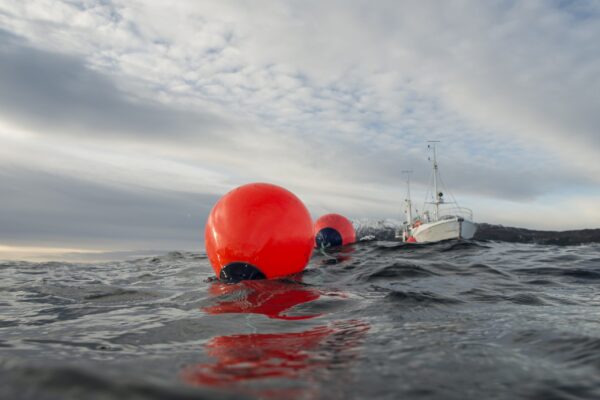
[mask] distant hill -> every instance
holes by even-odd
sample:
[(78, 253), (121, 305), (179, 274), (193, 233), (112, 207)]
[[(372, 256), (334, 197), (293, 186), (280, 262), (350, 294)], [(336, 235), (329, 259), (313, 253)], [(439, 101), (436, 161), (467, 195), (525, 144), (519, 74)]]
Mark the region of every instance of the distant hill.
[(478, 240), (489, 240), (510, 242), (529, 243), (559, 245), (574, 245), (588, 243), (600, 243), (600, 229), (589, 229), (562, 231), (542, 231), (511, 227), (505, 227), (501, 225), (493, 225), (485, 223), (479, 223), (477, 231), (473, 239)]

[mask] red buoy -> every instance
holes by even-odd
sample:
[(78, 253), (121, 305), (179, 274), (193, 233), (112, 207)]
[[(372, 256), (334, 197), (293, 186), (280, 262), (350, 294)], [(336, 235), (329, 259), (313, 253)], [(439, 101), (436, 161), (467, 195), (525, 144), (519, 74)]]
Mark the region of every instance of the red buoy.
[(300, 199), (284, 188), (266, 183), (254, 183), (241, 186), (223, 196), (215, 205), (211, 211), (205, 229), (205, 245), (208, 257), (216, 274), (221, 280), (236, 281), (251, 279), (277, 278), (303, 271), (312, 253), (314, 238), (310, 214)]
[(356, 242), (356, 235), (355, 230), (351, 222), (345, 217), (338, 214), (332, 213), (321, 216), (316, 222), (314, 230), (315, 234), (315, 244), (317, 248), (326, 247), (332, 247), (344, 245)]

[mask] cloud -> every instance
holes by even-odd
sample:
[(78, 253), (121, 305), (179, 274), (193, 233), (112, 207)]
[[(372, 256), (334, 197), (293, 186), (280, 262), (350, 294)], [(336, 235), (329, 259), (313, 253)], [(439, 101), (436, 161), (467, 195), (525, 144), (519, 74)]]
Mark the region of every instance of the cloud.
[[(379, 1), (285, 2), (178, 2), (176, 6), (150, 1), (54, 2), (51, 8), (42, 0), (6, 1), (0, 7), (0, 132), (0, 167), (32, 183), (38, 171), (44, 179), (63, 180), (64, 187), (91, 185), (89, 193), (114, 192), (116, 197), (143, 204), (151, 197), (166, 207), (191, 206), (183, 199), (193, 195), (204, 206), (234, 186), (251, 181), (269, 181), (288, 187), (304, 199), (314, 214), (337, 210), (353, 217), (398, 215), (404, 191), (402, 170), (413, 169), (415, 200), (422, 199), (430, 170), (425, 140), (442, 140), (439, 158), (445, 182), (463, 205), (469, 205), (489, 222), (520, 220), (539, 226), (542, 215), (525, 211), (544, 202), (546, 209), (561, 213), (565, 204), (578, 204), (570, 220), (587, 227), (590, 216), (585, 198), (595, 198), (600, 178), (598, 122), (600, 57), (596, 38), (600, 35), (600, 13), (593, 3), (543, 2), (512, 3), (468, 1), (453, 3)], [(49, 226), (69, 217), (67, 211), (39, 208)], [(134, 218), (121, 231), (136, 237)], [(81, 236), (66, 226), (64, 240)], [(82, 218), (79, 203), (72, 206), (74, 216)], [(50, 189), (39, 182), (41, 196)], [(14, 199), (11, 206), (16, 214), (20, 206)]]
[(542, 196), (534, 200), (515, 202), (486, 198), (480, 198), (477, 203), (478, 207), (475, 214), (478, 221), (493, 221), (497, 224), (508, 226), (545, 230), (597, 229), (600, 218), (600, 210), (597, 206), (600, 197), (597, 193), (593, 195), (581, 196)]
[[(302, 138), (279, 134), (273, 129), (259, 129), (251, 124), (241, 128), (236, 116), (230, 116), (230, 121), (200, 112), (182, 111), (167, 104), (149, 103), (145, 98), (134, 101), (121, 91), (109, 77), (92, 70), (74, 56), (38, 50), (26, 45), (23, 40), (5, 33), (2, 47), (6, 61), (0, 68), (0, 81), (9, 88), (0, 98), (5, 116), (35, 130), (37, 136), (55, 139), (66, 136), (75, 139), (87, 139), (112, 145), (116, 140), (125, 142), (135, 140), (174, 149), (178, 157), (186, 157), (186, 144), (193, 142), (202, 147), (187, 155), (191, 158), (201, 154), (196, 164), (214, 168), (214, 163), (223, 164), (240, 174), (246, 173), (250, 180), (270, 180), (295, 185), (302, 190), (325, 193), (333, 180), (351, 179), (341, 188), (337, 185), (338, 197), (359, 200), (358, 188), (366, 182), (371, 184), (392, 185), (398, 182), (399, 172), (409, 166), (418, 166), (422, 170), (428, 171), (425, 154), (410, 152), (416, 144), (390, 137), (393, 142), (369, 143), (368, 130), (361, 136), (338, 135), (334, 129), (343, 129), (343, 124), (347, 123), (350, 134), (362, 129), (362, 121), (354, 122), (351, 114), (346, 122), (338, 114), (333, 127), (314, 126), (318, 132), (332, 132), (332, 136), (298, 133)], [(485, 166), (475, 168), (468, 162), (461, 161), (450, 164), (449, 175), (458, 177), (466, 172), (468, 180), (456, 180), (455, 189), (506, 197), (532, 197), (546, 190), (535, 175), (526, 171), (508, 181), (502, 179), (502, 169)], [(321, 91), (333, 99), (331, 107), (338, 107), (336, 101), (351, 101), (353, 94), (329, 89)], [(415, 181), (425, 185), (428, 174), (416, 174)], [(138, 156), (133, 157), (123, 154), (123, 164), (134, 163)], [(172, 180), (159, 180), (154, 184), (161, 188)], [(219, 137), (216, 132), (225, 127), (230, 128)], [(249, 158), (261, 159), (260, 163), (248, 163)], [(136, 176), (136, 182), (145, 182), (144, 176)], [(299, 128), (291, 125), (287, 130), (293, 133)], [(110, 159), (116, 159), (118, 150), (113, 150)], [(381, 135), (375, 128), (369, 128), (372, 134)], [(112, 176), (120, 175), (119, 171), (113, 171)], [(156, 159), (145, 162), (156, 163)]]
[(92, 136), (103, 140), (128, 139), (164, 141), (177, 140), (218, 141), (220, 134), (225, 134), (232, 128), (231, 124), (215, 115), (198, 110), (186, 111), (148, 100), (137, 98), (120, 90), (110, 78), (89, 68), (81, 59), (75, 56), (37, 49), (29, 46), (21, 39), (0, 29), (0, 88), (0, 104), (3, 116), (43, 135), (75, 135), (83, 138)]
[(120, 185), (108, 185), (32, 170), (4, 168), (0, 176), (0, 184), (3, 189), (2, 210), (0, 214), (0, 244), (17, 246), (33, 243), (39, 246), (62, 247), (67, 243), (72, 247), (102, 250), (113, 249), (129, 250), (134, 249), (195, 249), (203, 247), (203, 225), (210, 209), (217, 199), (214, 195), (145, 189)]

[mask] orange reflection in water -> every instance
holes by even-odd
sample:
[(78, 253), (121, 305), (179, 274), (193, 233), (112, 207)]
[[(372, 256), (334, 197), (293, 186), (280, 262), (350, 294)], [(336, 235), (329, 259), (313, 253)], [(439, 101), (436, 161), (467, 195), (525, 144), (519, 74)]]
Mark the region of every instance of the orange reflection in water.
[[(336, 369), (346, 370), (357, 355), (361, 344), (369, 329), (369, 324), (360, 320), (337, 321), (295, 332), (240, 334), (213, 337), (204, 347), (207, 353), (215, 362), (193, 365), (182, 370), (182, 380), (193, 385), (206, 385), (227, 388), (244, 388), (246, 392), (268, 397), (303, 397), (316, 388), (304, 387), (309, 382), (324, 379)], [(236, 284), (213, 283), (208, 292), (217, 297), (217, 304), (202, 308), (206, 312), (211, 314), (232, 313), (253, 313), (288, 321), (291, 330), (302, 328), (301, 321), (317, 317), (323, 314), (287, 315), (294, 306), (319, 300), (321, 291), (293, 282), (264, 280), (260, 281), (247, 281)], [(291, 388), (286, 384), (272, 383), (269, 379), (282, 379), (286, 382), (295, 382), (305, 388)], [(267, 383), (268, 388), (252, 389), (243, 383)], [(333, 296), (345, 298), (344, 294), (337, 293)]]
[(216, 337), (206, 344), (207, 353), (216, 359), (216, 363), (198, 364), (183, 371), (183, 378), (187, 383), (217, 386), (223, 386), (236, 382), (267, 378), (297, 378), (315, 369), (345, 367), (357, 354), (355, 350), (364, 338), (369, 328), (367, 323), (359, 320), (337, 321), (327, 326), (320, 326), (303, 332), (235, 335)]
[(318, 290), (285, 281), (265, 280), (257, 280), (255, 281), (244, 281), (234, 285), (216, 282), (209, 288), (209, 292), (215, 296), (229, 295), (234, 298), (220, 301), (215, 305), (201, 308), (202, 310), (210, 314), (235, 313), (248, 313), (263, 314), (270, 318), (288, 320), (298, 320), (314, 318), (322, 314), (299, 315), (291, 316), (282, 313), (297, 305), (310, 302), (319, 298), (321, 294)]

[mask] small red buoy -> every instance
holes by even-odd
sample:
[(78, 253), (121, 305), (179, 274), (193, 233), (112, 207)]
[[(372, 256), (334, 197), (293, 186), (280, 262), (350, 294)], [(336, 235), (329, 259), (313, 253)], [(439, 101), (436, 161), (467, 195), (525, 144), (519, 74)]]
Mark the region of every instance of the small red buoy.
[(345, 217), (338, 214), (332, 213), (321, 216), (316, 222), (314, 230), (315, 234), (315, 244), (317, 248), (326, 247), (332, 247), (344, 245), (356, 242), (356, 235), (355, 230), (351, 222)]
[(277, 278), (303, 271), (312, 253), (314, 238), (310, 214), (300, 199), (284, 188), (266, 183), (253, 183), (238, 187), (225, 195), (216, 203), (209, 215), (205, 230), (205, 246), (208, 257), (217, 276), (222, 280), (232, 282), (249, 279)]
[(406, 241), (408, 243), (415, 243), (417, 242), (415, 238), (413, 236), (409, 236)]

